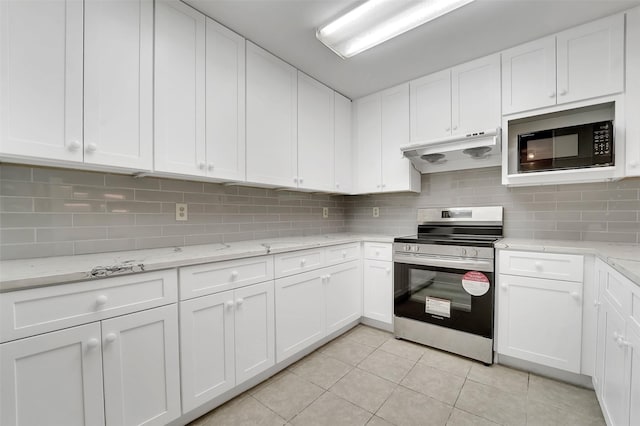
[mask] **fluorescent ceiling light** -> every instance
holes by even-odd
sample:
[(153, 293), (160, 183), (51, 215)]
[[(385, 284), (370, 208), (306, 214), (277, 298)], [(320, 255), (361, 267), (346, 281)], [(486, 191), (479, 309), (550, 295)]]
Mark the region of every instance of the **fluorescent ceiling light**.
[(343, 58), (348, 58), (366, 50), (467, 4), (475, 0), (369, 0), (316, 31), (316, 37), (329, 48)]

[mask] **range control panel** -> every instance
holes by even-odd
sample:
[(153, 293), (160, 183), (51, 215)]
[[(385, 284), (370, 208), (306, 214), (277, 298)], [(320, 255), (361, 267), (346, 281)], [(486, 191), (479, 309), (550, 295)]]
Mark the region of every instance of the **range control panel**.
[(603, 123), (597, 126), (594, 126), (593, 133), (593, 153), (594, 157), (601, 156), (605, 156), (609, 157), (611, 153), (613, 140), (612, 135), (612, 126), (608, 123)]

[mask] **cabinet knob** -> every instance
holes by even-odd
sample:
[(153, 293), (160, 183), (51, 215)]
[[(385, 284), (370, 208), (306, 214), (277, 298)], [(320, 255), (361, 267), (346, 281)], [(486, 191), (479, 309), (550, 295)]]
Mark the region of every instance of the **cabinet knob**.
[(338, 183), (336, 183), (335, 186), (336, 188), (340, 188), (340, 184)]
[(346, 257), (347, 253), (346, 251), (342, 251), (341, 255), (342, 255), (343, 258)]
[(508, 285), (503, 283), (503, 284), (500, 285), (501, 289), (506, 291), (508, 289)]
[(198, 164), (198, 168), (201, 170), (205, 170), (206, 164), (204, 162), (201, 162)]
[(113, 343), (116, 339), (117, 337), (115, 333), (108, 333), (105, 337), (106, 344), (107, 343)]
[(243, 304), (244, 300), (243, 298), (240, 298), (236, 300), (236, 304), (237, 306), (241, 306)]
[(446, 127), (448, 128), (445, 128), (445, 132), (450, 132), (451, 128), (450, 127)]
[(302, 258), (300, 262), (303, 267), (306, 263), (306, 259)]
[(386, 184), (382, 184), (382, 188), (386, 188)]
[(633, 160), (629, 162), (629, 166), (632, 168), (636, 168), (640, 164), (637, 160)]
[(457, 130), (458, 128), (457, 124), (456, 126), (455, 124), (453, 127), (453, 130)]
[(327, 274), (326, 277), (327, 280), (330, 280), (331, 278), (331, 274)]
[(97, 145), (94, 143), (88, 143), (85, 148), (86, 152), (88, 153), (92, 153), (96, 151), (97, 149)]
[(559, 93), (560, 96), (564, 96), (569, 92), (565, 89), (562, 89)]
[(379, 184), (375, 186), (378, 188), (381, 188), (381, 185)]
[(539, 271), (541, 271), (543, 268), (543, 266), (541, 262), (540, 261), (536, 261), (534, 264), (535, 269)]
[(234, 306), (234, 302), (232, 301), (226, 301), (225, 303), (225, 307), (228, 309), (232, 308)]
[(298, 182), (301, 184), (303, 184), (304, 179), (303, 178), (299, 178)]
[(602, 304), (597, 300), (594, 300), (593, 306), (597, 308)]
[(376, 256), (379, 256), (380, 255), (380, 251), (378, 250), (376, 250), (375, 253)]
[(72, 152), (79, 150), (82, 145), (80, 141), (76, 140), (74, 140), (68, 143), (67, 149)]
[(235, 271), (235, 270), (231, 272), (231, 278), (233, 279), (237, 278), (239, 274), (238, 275), (238, 271)]
[(208, 166), (208, 170), (211, 171), (215, 170), (214, 169), (214, 165), (213, 164), (209, 164)]
[(107, 303), (108, 299), (109, 298), (105, 295), (99, 295), (96, 299), (96, 305), (101, 306), (105, 305)]
[(391, 271), (391, 268), (388, 268), (388, 266), (385, 270), (385, 271), (388, 275)]
[(90, 338), (87, 342), (86, 344), (89, 350), (90, 349), (95, 349), (99, 344), (99, 340), (96, 338)]
[(298, 178), (296, 177), (293, 178), (294, 183), (298, 183)]
[(556, 93), (557, 92), (553, 91), (549, 94), (549, 98), (554, 98), (556, 97)]
[(580, 299), (580, 294), (577, 292), (571, 292), (570, 294), (573, 299), (578, 300)]

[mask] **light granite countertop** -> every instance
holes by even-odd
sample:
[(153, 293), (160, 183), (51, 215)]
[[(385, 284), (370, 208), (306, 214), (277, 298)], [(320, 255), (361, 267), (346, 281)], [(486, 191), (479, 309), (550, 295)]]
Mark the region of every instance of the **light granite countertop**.
[(640, 244), (607, 243), (605, 242), (581, 241), (541, 240), (507, 238), (498, 241), (494, 246), (498, 249), (507, 249), (533, 251), (572, 254), (589, 254), (594, 255), (600, 258), (636, 284), (640, 286)]
[(359, 241), (382, 242), (393, 242), (393, 236), (371, 234), (337, 233), (302, 237), (278, 238), (227, 243), (185, 246), (181, 247), (163, 248), (69, 256), (0, 261), (0, 293), (5, 292), (49, 285), (66, 283), (139, 272), (166, 269), (197, 264), (272, 254)]

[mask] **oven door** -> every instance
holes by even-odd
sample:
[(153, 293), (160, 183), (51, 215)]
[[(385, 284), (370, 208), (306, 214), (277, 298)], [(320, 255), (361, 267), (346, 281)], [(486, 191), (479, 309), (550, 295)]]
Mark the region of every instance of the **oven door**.
[(394, 262), (394, 316), (407, 318), (442, 326), (478, 335), (488, 338), (493, 338), (494, 272), (436, 266), (432, 266)]

